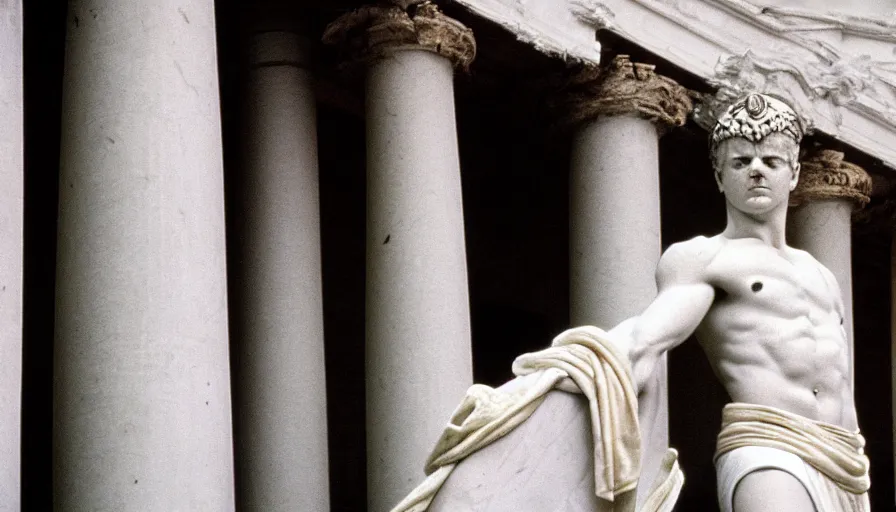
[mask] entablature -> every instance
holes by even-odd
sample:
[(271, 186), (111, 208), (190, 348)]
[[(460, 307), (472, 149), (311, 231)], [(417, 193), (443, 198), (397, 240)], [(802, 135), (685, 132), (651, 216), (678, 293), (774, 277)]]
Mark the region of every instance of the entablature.
[[(792, 7), (762, 5), (740, 0), (528, 0), (456, 0), (476, 14), (493, 20), (542, 51), (569, 60), (599, 63), (601, 50), (593, 35), (598, 28), (611, 31), (706, 81), (718, 91), (716, 101), (724, 101), (748, 90), (775, 94), (789, 100), (812, 127), (880, 160), (892, 169), (896, 169), (896, 17), (857, 16), (837, 11), (824, 12)], [(705, 106), (694, 114), (700, 123), (714, 105), (710, 97)]]

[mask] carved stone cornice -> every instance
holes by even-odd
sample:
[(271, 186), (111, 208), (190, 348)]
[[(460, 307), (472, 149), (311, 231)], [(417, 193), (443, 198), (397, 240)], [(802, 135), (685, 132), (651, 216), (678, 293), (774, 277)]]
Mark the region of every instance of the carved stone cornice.
[[(838, 13), (821, 7), (800, 9), (776, 7), (754, 0), (569, 0), (566, 10), (593, 27), (611, 31), (710, 83), (721, 93), (722, 102), (749, 92), (758, 92), (776, 95), (788, 102), (810, 126), (881, 160), (896, 170), (896, 54), (892, 51), (896, 38), (896, 20), (891, 17), (855, 16), (858, 5), (851, 7), (843, 0), (844, 12)], [(517, 3), (509, 0), (462, 0), (468, 2), (502, 3), (511, 7)]]
[(860, 167), (854, 164), (844, 161), (844, 153), (831, 150), (820, 150), (801, 161), (801, 169), (798, 185), (791, 195), (791, 206), (822, 199), (846, 199), (854, 202), (857, 208), (863, 208), (870, 200), (872, 181), (870, 175)]
[(686, 89), (670, 78), (655, 73), (655, 65), (631, 62), (627, 55), (617, 55), (608, 66), (599, 69), (595, 67), (585, 67), (571, 78), (555, 105), (562, 110), (564, 126), (574, 126), (600, 117), (611, 116), (634, 115), (654, 122), (663, 128), (682, 126), (693, 106)]
[(448, 58), (457, 68), (467, 70), (476, 56), (476, 45), (472, 30), (456, 20), (445, 15), (430, 0), (419, 3), (404, 2), (400, 5), (385, 5), (365, 6), (344, 15), (327, 26), (322, 37), (323, 43), (341, 46), (346, 53), (346, 60), (352, 63), (376, 60), (396, 50), (409, 49), (421, 49), (433, 52)]
[(544, 54), (559, 58), (572, 64), (580, 63), (598, 65), (601, 59), (601, 47), (595, 37), (594, 22), (574, 13), (566, 0), (452, 0), (452, 3), (462, 6), (471, 12), (490, 21), (512, 33), (520, 41), (533, 47)]

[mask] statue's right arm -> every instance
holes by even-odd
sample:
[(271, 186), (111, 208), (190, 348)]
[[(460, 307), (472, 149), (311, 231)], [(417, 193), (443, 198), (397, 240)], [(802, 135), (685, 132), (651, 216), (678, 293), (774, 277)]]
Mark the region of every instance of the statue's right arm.
[(673, 245), (661, 256), (656, 273), (658, 294), (651, 304), (637, 317), (627, 320), (611, 331), (622, 334), (627, 340), (636, 389), (640, 390), (650, 377), (659, 358), (667, 351), (679, 345), (691, 336), (709, 310), (714, 299), (714, 287), (708, 283), (706, 269), (716, 252), (706, 238), (702, 238)]

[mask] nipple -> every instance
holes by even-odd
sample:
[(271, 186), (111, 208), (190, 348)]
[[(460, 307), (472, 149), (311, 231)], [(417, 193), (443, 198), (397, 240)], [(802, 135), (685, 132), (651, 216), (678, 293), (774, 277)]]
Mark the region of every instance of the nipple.
[(757, 281), (758, 282), (754, 282), (751, 286), (751, 290), (754, 292), (758, 292), (763, 289), (763, 285), (761, 282)]

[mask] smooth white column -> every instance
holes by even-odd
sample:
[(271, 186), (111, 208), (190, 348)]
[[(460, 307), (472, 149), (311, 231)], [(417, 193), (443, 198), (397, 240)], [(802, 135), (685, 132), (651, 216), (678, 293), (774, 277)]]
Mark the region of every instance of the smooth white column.
[(305, 42), (296, 34), (285, 32), (265, 32), (253, 37), (247, 97), (245, 153), (240, 249), (242, 256), (240, 306), (237, 314), (240, 324), (240, 441), (237, 452), (240, 463), (240, 499), (243, 511), (297, 510), (329, 511), (326, 397), (321, 270), (316, 111), (311, 72), (306, 70)]
[[(657, 128), (653, 122), (630, 115), (598, 118), (579, 127), (573, 139), (570, 187), (570, 312), (572, 325), (595, 325), (607, 329), (630, 317), (640, 314), (656, 296), (655, 271), (661, 252), (658, 140)], [(666, 359), (664, 355), (649, 384), (639, 397), (639, 419), (642, 431), (642, 481), (646, 484), (639, 487), (639, 495), (647, 491), (668, 447), (668, 403)]]
[(570, 214), (571, 292), (570, 311), (572, 323), (589, 322), (604, 328), (610, 328), (622, 321), (643, 311), (656, 295), (655, 271), (661, 252), (658, 141), (657, 129), (653, 122), (632, 116), (600, 117), (580, 127), (574, 137), (570, 189)]
[(54, 443), (54, 502), (57, 510), (123, 511), (234, 510), (221, 135), (213, 0), (118, 1), (74, 0), (69, 5), (64, 82), (56, 289)]
[(372, 63), (368, 71), (366, 93), (368, 157), (367, 252), (367, 395), (368, 511), (386, 512), (421, 481), (423, 464), (455, 407), (472, 381), (470, 330), (464, 232), (454, 102), (452, 63), (446, 58), (424, 50), (402, 50)]
[(22, 350), (23, 204), (23, 73), (22, 0), (10, 0), (0, 3), (0, 510), (16, 511), (20, 509), (20, 449)]
[(850, 199), (812, 199), (802, 205), (790, 209), (788, 216), (788, 237), (792, 245), (808, 252), (833, 273), (841, 289), (845, 310), (844, 326), (849, 344), (850, 380), (854, 379), (853, 311), (852, 302), (851, 216), (856, 204)]

